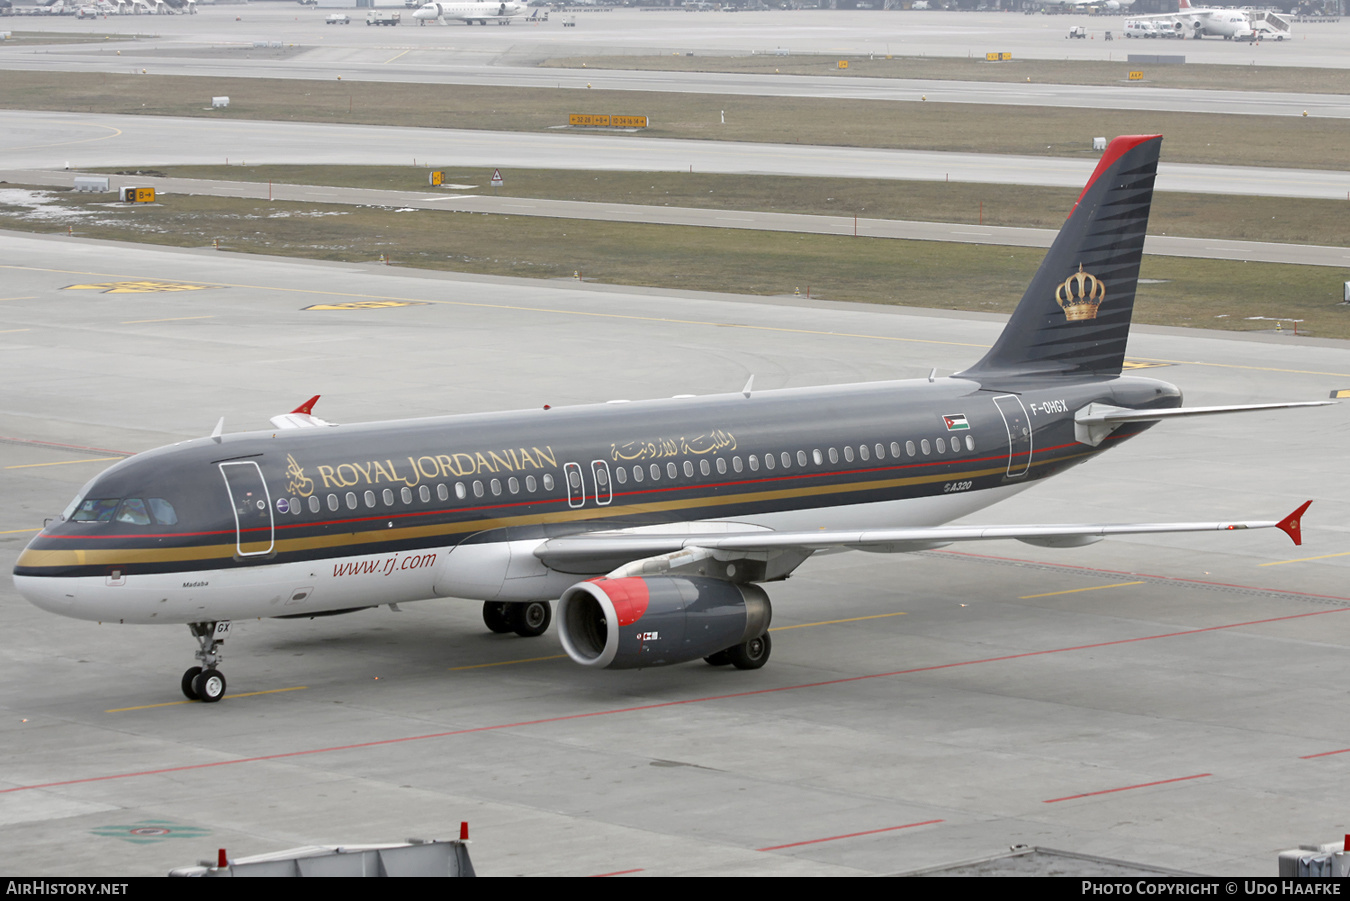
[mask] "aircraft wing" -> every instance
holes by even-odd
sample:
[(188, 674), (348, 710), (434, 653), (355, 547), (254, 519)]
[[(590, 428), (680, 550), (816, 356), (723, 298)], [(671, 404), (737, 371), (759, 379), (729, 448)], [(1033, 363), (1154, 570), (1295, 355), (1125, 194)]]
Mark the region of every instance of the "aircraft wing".
[(1011, 539), (1042, 547), (1078, 547), (1117, 535), (1246, 530), (1278, 528), (1301, 546), (1301, 517), (1313, 501), (1307, 501), (1281, 520), (1252, 520), (1213, 522), (970, 526), (966, 525), (855, 530), (709, 532), (705, 534), (664, 534), (646, 531), (587, 533), (551, 539), (539, 545), (533, 554), (550, 567), (566, 572), (608, 561), (618, 567), (609, 577), (663, 573), (711, 559), (723, 562), (745, 559), (767, 560), (780, 554), (798, 558), (793, 567), (816, 552), (838, 550), (861, 550), (879, 553), (900, 553), (934, 549), (958, 542)]
[(303, 428), (311, 428), (337, 425), (312, 415), (312, 409), (321, 396), (316, 395), (291, 412), (272, 417), (270, 421), (280, 429)]

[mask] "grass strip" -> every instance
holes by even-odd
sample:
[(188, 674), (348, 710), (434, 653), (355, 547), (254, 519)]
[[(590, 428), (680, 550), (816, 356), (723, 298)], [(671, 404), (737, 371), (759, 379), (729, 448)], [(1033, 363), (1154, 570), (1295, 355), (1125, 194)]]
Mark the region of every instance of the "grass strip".
[[(227, 250), (353, 262), (374, 261), (387, 253), (397, 265), (511, 276), (585, 279), (607, 283), (763, 295), (810, 294), (824, 299), (1003, 313), (1011, 312), (1044, 254), (1041, 250), (970, 245), (424, 211), (411, 211), (178, 195), (147, 205), (121, 205), (83, 195), (33, 189), (64, 213), (29, 219), (17, 202), (0, 208), (0, 228), (63, 234), (69, 224), (78, 236), (178, 246), (209, 246), (216, 240)], [(1298, 331), (1323, 337), (1350, 338), (1350, 308), (1338, 302), (1350, 270), (1146, 256), (1135, 317), (1141, 323), (1251, 331), (1271, 331), (1275, 320), (1303, 320)]]
[[(642, 134), (650, 137), (1093, 158), (1092, 136), (1161, 133), (1167, 136), (1167, 159), (1195, 163), (1333, 169), (1350, 169), (1350, 120), (1198, 113), (1194, 111), (1124, 111), (1095, 109), (610, 91), (364, 82), (103, 74), (94, 79), (82, 73), (5, 72), (0, 108), (263, 120), (483, 129), (501, 131), (541, 131), (565, 125), (570, 112), (648, 115), (653, 125)], [(229, 95), (229, 108), (210, 109), (211, 96)]]

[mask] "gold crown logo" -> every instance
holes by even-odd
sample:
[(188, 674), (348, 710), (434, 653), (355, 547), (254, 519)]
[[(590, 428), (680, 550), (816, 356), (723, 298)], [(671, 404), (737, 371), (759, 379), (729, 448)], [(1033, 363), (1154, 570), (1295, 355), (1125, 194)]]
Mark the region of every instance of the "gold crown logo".
[(1100, 305), (1105, 298), (1106, 292), (1104, 284), (1096, 277), (1083, 271), (1081, 262), (1078, 272), (1072, 274), (1056, 288), (1055, 296), (1057, 304), (1062, 308), (1068, 321), (1078, 321), (1095, 319)]

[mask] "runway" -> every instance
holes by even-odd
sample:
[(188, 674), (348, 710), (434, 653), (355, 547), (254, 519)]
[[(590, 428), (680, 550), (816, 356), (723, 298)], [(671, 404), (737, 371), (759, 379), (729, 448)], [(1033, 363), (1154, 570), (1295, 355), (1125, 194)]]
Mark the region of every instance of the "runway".
[[(671, 171), (902, 179), (1080, 187), (1090, 176), (1097, 160), (780, 144), (664, 139), (593, 133), (531, 133), (306, 123), (19, 111), (0, 111), (0, 169), (189, 165), (223, 163), (349, 165), (432, 165), (644, 171)], [(1340, 171), (1205, 165), (1170, 162), (1160, 164), (1156, 190), (1338, 199), (1350, 197), (1350, 173)]]
[[(176, 681), (193, 648), (185, 629), (102, 625), (57, 618), (27, 604), (0, 580), (0, 698), (8, 763), (0, 782), (3, 860), (46, 875), (157, 875), (228, 848), (231, 857), (305, 845), (452, 836), (468, 820), (481, 875), (858, 875), (901, 872), (1031, 844), (1213, 875), (1274, 874), (1277, 851), (1347, 831), (1337, 793), (1350, 761), (1350, 735), (1324, 694), (1343, 677), (1350, 595), (1344, 592), (1350, 493), (1338, 473), (1348, 429), (1343, 407), (1199, 419), (1164, 425), (979, 517), (989, 523), (1280, 517), (1310, 497), (1302, 548), (1271, 532), (1128, 538), (1067, 552), (1013, 545), (899, 556), (848, 554), (811, 560), (789, 582), (773, 585), (775, 653), (764, 670), (732, 673), (698, 664), (639, 672), (591, 673), (562, 658), (554, 632), (534, 641), (486, 634), (477, 603), (430, 602), (312, 621), (236, 623), (224, 660), (233, 698), (212, 706), (182, 703)], [(0, 413), (1, 563), (115, 456), (206, 433), (223, 414), (229, 431), (255, 427), (317, 392), (317, 413), (339, 422), (729, 390), (754, 375), (757, 389), (949, 373), (975, 359), (1001, 327), (991, 316), (414, 272), (0, 233), (0, 372), (8, 388)], [(1350, 352), (1342, 341), (1137, 327), (1128, 356), (1185, 389), (1188, 405), (1315, 399), (1350, 385)], [(382, 301), (374, 309), (306, 310), (317, 305)]]

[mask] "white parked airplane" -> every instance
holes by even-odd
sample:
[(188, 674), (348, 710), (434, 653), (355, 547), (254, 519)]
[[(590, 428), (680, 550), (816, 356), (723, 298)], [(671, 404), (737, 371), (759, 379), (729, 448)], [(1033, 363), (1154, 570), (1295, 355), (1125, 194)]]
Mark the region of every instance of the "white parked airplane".
[(1135, 0), (1105, 0), (1105, 2), (1098, 2), (1098, 0), (1040, 0), (1044, 6), (1058, 6), (1078, 8), (1093, 6), (1112, 11), (1129, 8), (1134, 4)]
[(1138, 17), (1158, 22), (1161, 27), (1170, 29), (1184, 36), (1198, 39), (1204, 36), (1220, 36), (1227, 40), (1251, 40), (1255, 33), (1248, 15), (1240, 9), (1224, 8), (1206, 8), (1194, 7), (1186, 0), (1179, 0), (1179, 12), (1173, 15)]
[(420, 7), (412, 16), (420, 22), (437, 21), (443, 24), (449, 21), (461, 21), (470, 25), (477, 23), (483, 25), (493, 22), (500, 25), (509, 24), (510, 20), (524, 17), (527, 8), (524, 3), (513, 0), (468, 0), (468, 2), (429, 2)]
[(548, 627), (557, 598), (560, 639), (573, 661), (595, 669), (656, 667), (696, 660), (754, 670), (769, 659), (771, 604), (763, 585), (782, 580), (816, 554), (850, 550), (886, 553), (924, 551), (957, 542), (1012, 539), (1043, 547), (1075, 548), (1115, 535), (1280, 528), (1298, 544), (1304, 504), (1282, 519), (1118, 524), (946, 525), (1102, 454), (1157, 423), (1183, 417), (1327, 402), (1187, 408), (1173, 384), (1122, 372), (1162, 138), (1132, 135), (1112, 141), (1002, 333), (980, 361), (950, 377), (761, 391), (751, 386), (726, 394), (334, 426), (312, 415), (313, 399), (263, 431), (211, 435), (131, 456), (98, 475), (21, 552), (13, 573), (18, 593), (47, 611), (81, 619), (130, 624), (187, 624), (199, 645), (198, 660), (180, 679), (185, 696), (210, 702), (224, 696), (220, 649), (232, 619), (312, 617), (441, 597), (481, 601), (488, 629), (536, 637)]

